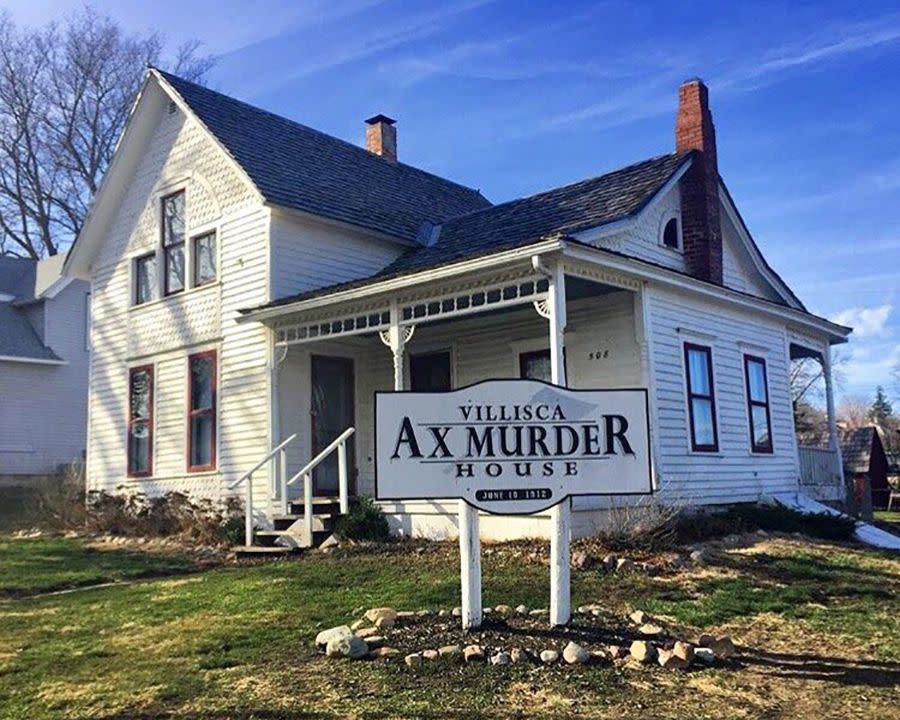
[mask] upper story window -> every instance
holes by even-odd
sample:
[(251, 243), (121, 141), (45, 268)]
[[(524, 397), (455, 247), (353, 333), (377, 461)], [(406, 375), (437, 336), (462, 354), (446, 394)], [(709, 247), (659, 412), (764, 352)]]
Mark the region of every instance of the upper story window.
[(711, 347), (685, 343), (684, 348), (689, 418), (690, 422), (691, 449), (696, 452), (718, 452), (717, 424)]
[(134, 276), (135, 280), (134, 299), (135, 304), (139, 305), (156, 299), (158, 287), (156, 252), (153, 252), (136, 258), (134, 262)]
[(184, 290), (185, 286), (185, 191), (180, 191), (161, 198), (162, 242), (164, 262), (164, 295), (170, 295)]
[(667, 219), (662, 227), (660, 241), (663, 246), (675, 250), (681, 250), (682, 246), (681, 241), (681, 231), (679, 218), (677, 216)]
[(755, 453), (773, 453), (773, 448), (769, 400), (767, 382), (767, 372), (766, 363), (763, 358), (745, 355), (744, 361), (748, 413), (750, 428), (751, 450)]
[(217, 277), (217, 261), (216, 232), (212, 231), (195, 237), (192, 243), (193, 265), (193, 286), (198, 287), (215, 281)]

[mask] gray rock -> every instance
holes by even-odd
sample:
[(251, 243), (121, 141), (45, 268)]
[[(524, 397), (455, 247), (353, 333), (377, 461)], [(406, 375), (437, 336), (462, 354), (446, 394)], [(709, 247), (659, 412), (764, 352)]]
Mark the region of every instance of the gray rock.
[(650, 623), (642, 625), (638, 628), (638, 632), (642, 635), (647, 636), (658, 636), (663, 633), (663, 629), (658, 625)]
[(727, 659), (733, 656), (736, 652), (736, 648), (730, 637), (726, 636), (722, 636), (713, 640), (712, 642), (702, 643), (711, 650), (717, 658)]
[(375, 622), (375, 627), (380, 630), (391, 629), (395, 624), (397, 618), (387, 615), (382, 615), (377, 618)]
[(523, 663), (528, 661), (528, 655), (523, 649), (519, 648), (513, 648), (510, 653), (510, 659), (513, 664), (518, 664)]
[(593, 560), (587, 552), (583, 551), (577, 551), (571, 554), (570, 564), (572, 568), (578, 570), (589, 569), (593, 564)]
[(504, 604), (500, 604), (495, 606), (494, 611), (497, 615), (504, 618), (508, 617), (513, 614), (514, 610), (511, 606)]
[(377, 636), (379, 633), (379, 629), (376, 627), (364, 627), (356, 630), (355, 634), (359, 637), (366, 639), (373, 636)]
[(590, 659), (590, 653), (575, 642), (569, 642), (563, 651), (563, 659), (569, 664), (582, 664), (587, 663)]
[(386, 640), (383, 636), (377, 635), (372, 635), (364, 638), (366, 642), (370, 648), (376, 648), (384, 645)]
[(331, 533), (319, 546), (319, 550), (326, 550), (332, 548), (338, 547), (340, 543), (335, 535)]
[(704, 664), (711, 665), (715, 663), (716, 657), (714, 653), (710, 648), (704, 647), (699, 647), (694, 649), (694, 658)]
[(634, 562), (627, 558), (619, 558), (616, 563), (616, 572), (621, 573), (628, 573), (633, 572), (634, 568)]
[(494, 655), (490, 659), (490, 663), (495, 666), (500, 665), (508, 665), (510, 662), (510, 654), (501, 651)]
[(692, 563), (699, 566), (706, 565), (708, 558), (706, 551), (702, 549), (698, 549), (691, 552), (689, 558)]
[(338, 656), (342, 656), (354, 659), (358, 659), (366, 656), (369, 652), (369, 647), (365, 640), (354, 635), (348, 637), (342, 636), (331, 639), (326, 646), (326, 655), (330, 657)]
[(424, 660), (430, 662), (438, 659), (439, 655), (439, 651), (430, 649), (428, 650), (422, 651), (421, 655)]
[(320, 647), (326, 647), (331, 640), (344, 637), (348, 638), (353, 636), (353, 632), (347, 625), (342, 625), (319, 632), (315, 640), (315, 644)]
[(452, 616), (455, 617), (461, 617), (462, 615), (462, 608), (458, 606), (452, 609)]
[(556, 650), (548, 649), (540, 652), (540, 660), (546, 664), (550, 664), (555, 662), (559, 659), (559, 654)]
[(515, 612), (519, 615), (524, 616), (528, 615), (529, 611), (529, 608), (523, 604), (521, 604), (515, 608)]
[(420, 667), (423, 663), (423, 658), (421, 654), (417, 653), (412, 653), (404, 657), (404, 661), (407, 666), (414, 667)]
[(454, 657), (458, 655), (463, 651), (460, 645), (447, 645), (439, 648), (438, 651), (440, 658), (449, 658)]

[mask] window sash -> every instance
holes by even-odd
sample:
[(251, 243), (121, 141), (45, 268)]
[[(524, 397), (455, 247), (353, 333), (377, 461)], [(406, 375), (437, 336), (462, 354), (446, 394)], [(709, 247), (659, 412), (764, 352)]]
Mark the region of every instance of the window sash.
[[(129, 401), (129, 410), (127, 428), (127, 473), (129, 477), (146, 477), (152, 475), (153, 459), (154, 371), (152, 365), (130, 368), (128, 385)], [(142, 407), (137, 407), (135, 401), (135, 380), (141, 374), (146, 375), (145, 397), (142, 402)]]
[[(188, 370), (189, 376), (187, 404), (187, 466), (189, 472), (207, 471), (216, 469), (217, 415), (217, 355), (215, 350), (190, 355), (188, 359)], [(195, 406), (195, 367), (198, 362), (209, 368), (209, 405)]]
[[(691, 450), (695, 452), (718, 452), (717, 416), (716, 411), (712, 351), (710, 347), (684, 343), (684, 355), (690, 431)], [(703, 366), (693, 363), (692, 358), (703, 358)]]
[(135, 304), (140, 305), (156, 299), (157, 290), (156, 253), (149, 253), (134, 259), (135, 287)]
[[(193, 286), (198, 287), (215, 282), (217, 278), (217, 237), (215, 232), (209, 232), (193, 238), (192, 246), (193, 258)], [(208, 262), (209, 267), (204, 274), (203, 260)]]
[(176, 244), (183, 244), (185, 240), (185, 192), (183, 190), (164, 196), (161, 200), (161, 220), (162, 242), (163, 246), (168, 246)]
[[(774, 452), (767, 374), (767, 365), (764, 358), (745, 355), (744, 360), (745, 382), (751, 451), (755, 453), (765, 453), (770, 454)], [(756, 376), (761, 383), (761, 388), (754, 388), (752, 370), (755, 366), (760, 371)], [(762, 389), (762, 397), (754, 391)]]
[(167, 296), (182, 292), (185, 288), (185, 242), (171, 244), (164, 248), (164, 267), (165, 293)]

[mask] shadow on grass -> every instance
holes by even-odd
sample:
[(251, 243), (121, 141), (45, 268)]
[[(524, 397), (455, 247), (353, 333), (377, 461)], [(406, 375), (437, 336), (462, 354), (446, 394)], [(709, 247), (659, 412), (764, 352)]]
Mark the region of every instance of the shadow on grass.
[(779, 676), (804, 680), (817, 680), (851, 686), (876, 687), (900, 687), (900, 663), (889, 661), (857, 660), (808, 654), (781, 653), (746, 649), (734, 663), (739, 667), (755, 667), (761, 670), (770, 670)]

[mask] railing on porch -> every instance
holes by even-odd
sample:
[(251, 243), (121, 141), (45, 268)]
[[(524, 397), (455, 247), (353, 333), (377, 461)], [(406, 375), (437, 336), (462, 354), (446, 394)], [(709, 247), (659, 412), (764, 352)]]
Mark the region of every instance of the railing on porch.
[(286, 447), (298, 436), (294, 433), (274, 448), (255, 466), (227, 488), (234, 489), (246, 482), (245, 495), (245, 536), (246, 546), (253, 545), (253, 485), (252, 478), (255, 473), (268, 463), (279, 453), (280, 475), (282, 479), (282, 502), (286, 501), (285, 483), (287, 462), (286, 453)]
[(800, 466), (800, 484), (808, 486), (820, 486), (825, 485), (836, 486), (840, 484), (841, 473), (838, 464), (838, 455), (836, 451), (828, 448), (798, 446)]
[(338, 461), (338, 485), (340, 510), (341, 514), (346, 514), (349, 510), (349, 489), (347, 459), (347, 441), (355, 432), (355, 427), (348, 427), (289, 480), (285, 483), (285, 487), (292, 485), (299, 479), (303, 478), (304, 528), (307, 542), (312, 544), (313, 532), (313, 491), (312, 474), (316, 467), (320, 464), (336, 450)]

